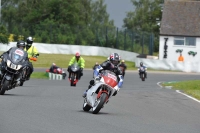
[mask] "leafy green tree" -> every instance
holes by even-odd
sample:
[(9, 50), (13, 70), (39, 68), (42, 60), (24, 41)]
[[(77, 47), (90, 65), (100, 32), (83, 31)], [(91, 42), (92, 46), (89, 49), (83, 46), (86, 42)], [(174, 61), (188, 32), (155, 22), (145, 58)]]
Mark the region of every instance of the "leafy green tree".
[[(90, 26), (95, 34), (96, 38), (97, 38), (96, 42), (98, 42), (102, 45), (100, 46), (110, 46), (112, 45), (111, 41), (112, 43), (111, 39), (113, 39), (113, 35), (114, 36), (112, 32), (109, 32), (109, 30), (111, 31), (115, 30), (114, 21), (109, 19), (109, 14), (107, 12), (107, 7), (104, 0), (97, 0), (93, 2), (92, 1), (91, 8), (92, 6), (91, 18), (91, 22)], [(109, 42), (110, 39), (110, 44)], [(113, 32), (115, 33), (117, 32)]]
[[(135, 31), (142, 32), (140, 31), (146, 32), (153, 33), (155, 37), (154, 44), (158, 45), (159, 32), (159, 28), (160, 28), (158, 24), (157, 20), (161, 20), (162, 12), (161, 13), (161, 8), (160, 4), (163, 3), (163, 0), (131, 0), (135, 8), (135, 9), (134, 13), (133, 11), (127, 13), (126, 18), (124, 18), (124, 27), (128, 29), (131, 29)], [(154, 49), (155, 52), (159, 51), (157, 50), (159, 49)], [(155, 48), (158, 48), (156, 45)]]
[(7, 44), (8, 44), (8, 38), (9, 36), (6, 29), (3, 25), (0, 25), (0, 43)]

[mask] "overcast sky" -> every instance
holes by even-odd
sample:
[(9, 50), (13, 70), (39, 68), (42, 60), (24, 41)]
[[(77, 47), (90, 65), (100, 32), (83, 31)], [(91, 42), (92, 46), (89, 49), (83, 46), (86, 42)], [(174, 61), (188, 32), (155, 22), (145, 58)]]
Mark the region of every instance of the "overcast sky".
[(107, 12), (109, 13), (110, 17), (110, 19), (113, 19), (114, 21), (115, 26), (119, 27), (120, 28), (121, 28), (123, 24), (123, 20), (126, 16), (126, 12), (133, 11), (134, 11), (134, 8), (132, 2), (131, 4), (131, 0), (105, 0), (105, 4), (107, 4)]

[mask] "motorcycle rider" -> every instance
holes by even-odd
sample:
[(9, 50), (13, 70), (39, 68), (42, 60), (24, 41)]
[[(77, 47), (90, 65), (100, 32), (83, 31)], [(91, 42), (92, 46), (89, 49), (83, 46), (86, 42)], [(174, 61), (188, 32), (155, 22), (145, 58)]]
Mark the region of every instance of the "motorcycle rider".
[(140, 79), (141, 77), (140, 72), (141, 74), (141, 68), (145, 69), (144, 70), (145, 78), (147, 78), (147, 67), (143, 65), (143, 62), (140, 62), (140, 67), (138, 68)]
[(51, 68), (50, 66), (49, 72), (57, 74), (61, 74), (63, 77), (64, 80), (66, 76), (65, 70), (64, 72), (63, 69), (55, 64), (56, 63), (52, 63)]
[(119, 67), (122, 67), (123, 69), (123, 77), (125, 77), (125, 72), (127, 68), (127, 67), (124, 60), (123, 59), (119, 65)]
[(88, 89), (90, 89), (92, 86), (93, 85), (100, 80), (101, 77), (99, 75), (102, 70), (109, 70), (113, 72), (117, 75), (118, 79), (118, 84), (115, 88), (116, 90), (114, 94), (112, 95), (115, 96), (122, 86), (123, 84), (123, 74), (121, 70), (118, 65), (120, 62), (120, 55), (119, 57), (118, 53), (112, 53), (109, 58), (110, 59), (103, 62), (103, 63), (99, 65), (100, 66), (96, 68), (94, 73), (95, 79), (96, 80), (92, 80), (91, 79), (90, 84), (88, 88), (84, 93), (83, 96), (85, 98), (87, 94)]
[[(84, 61), (83, 57), (81, 57), (79, 52), (76, 52), (75, 56), (72, 57), (68, 65), (68, 69), (67, 70), (70, 74), (71, 66), (72, 65), (75, 63), (77, 63), (78, 64), (80, 68), (78, 72), (79, 77), (78, 77), (80, 81), (81, 76), (83, 76), (83, 70), (85, 66), (85, 59)], [(70, 79), (70, 75), (69, 73), (69, 77)]]
[[(15, 50), (19, 49), (18, 48), (24, 51), (24, 54), (25, 63), (23, 63), (27, 65), (28, 63), (28, 59), (29, 61), (27, 52), (25, 52), (24, 50), (25, 46), (25, 42), (20, 40), (19, 42), (18, 40), (16, 47), (12, 47), (7, 51), (3, 53), (0, 57), (2, 60), (6, 55), (7, 53), (7, 56), (10, 52), (10, 51), (14, 49)], [(0, 78), (1, 76), (5, 71), (4, 64), (2, 64), (6, 62), (2, 62), (1, 66), (0, 67)]]
[(32, 62), (33, 61), (29, 59), (33, 57), (37, 58), (39, 56), (38, 51), (36, 47), (32, 45), (33, 43), (33, 38), (30, 36), (29, 36), (26, 41), (26, 43), (27, 43), (25, 47), (25, 51), (27, 51), (29, 60), (29, 66), (30, 70), (27, 76), (27, 80), (29, 80), (31, 75), (34, 70)]

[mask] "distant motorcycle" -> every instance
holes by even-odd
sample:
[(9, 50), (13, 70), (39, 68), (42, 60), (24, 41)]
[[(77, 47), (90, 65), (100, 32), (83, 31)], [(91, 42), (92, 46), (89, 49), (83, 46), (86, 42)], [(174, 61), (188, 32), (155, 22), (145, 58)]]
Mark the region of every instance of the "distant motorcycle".
[(109, 100), (112, 96), (116, 94), (116, 90), (114, 88), (118, 83), (117, 77), (116, 74), (108, 70), (105, 70), (101, 72), (101, 79), (95, 84), (87, 91), (87, 95), (84, 99), (83, 108), (84, 111), (90, 111), (88, 110), (92, 109), (92, 113), (95, 114), (99, 113), (99, 112), (104, 106), (104, 104), (107, 104)]
[(139, 69), (140, 77), (142, 81), (145, 81), (146, 76), (145, 71), (146, 73), (146, 69), (144, 67), (140, 67)]
[(9, 54), (4, 55), (4, 56), (1, 62), (2, 68), (5, 70), (0, 78), (0, 95), (4, 95), (5, 91), (12, 89), (20, 85), (20, 78), (22, 73), (22, 69), (24, 66), (25, 61), (24, 56), (25, 55), (23, 50), (19, 49), (12, 49)]
[(78, 82), (80, 74), (79, 76), (79, 74), (80, 66), (79, 68), (78, 64), (74, 63), (76, 64), (71, 65), (70, 69), (69, 76), (70, 85), (72, 86), (76, 86), (77, 82)]

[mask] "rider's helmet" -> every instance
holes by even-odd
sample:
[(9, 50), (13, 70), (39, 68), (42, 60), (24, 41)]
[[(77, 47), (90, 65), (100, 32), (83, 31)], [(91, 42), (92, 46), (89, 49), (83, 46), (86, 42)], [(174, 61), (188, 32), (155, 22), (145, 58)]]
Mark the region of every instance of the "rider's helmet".
[(20, 41), (17, 42), (17, 47), (24, 50), (25, 46), (25, 42), (20, 40)]
[(33, 38), (30, 36), (29, 36), (26, 41), (27, 42), (27, 46), (30, 47), (31, 47), (33, 42)]
[(78, 52), (76, 52), (75, 56), (77, 60), (80, 58), (80, 53)]
[(117, 66), (120, 62), (120, 56), (116, 53), (112, 53), (110, 56), (110, 62), (115, 66)]
[(125, 63), (124, 59), (123, 61), (122, 59), (121, 63)]
[(142, 67), (143, 66), (143, 62), (140, 62), (140, 66)]

